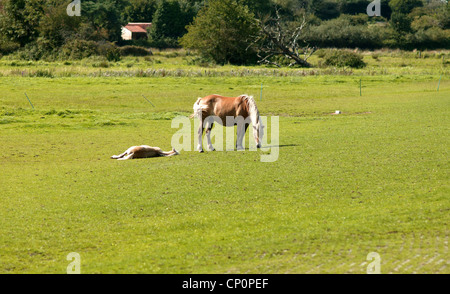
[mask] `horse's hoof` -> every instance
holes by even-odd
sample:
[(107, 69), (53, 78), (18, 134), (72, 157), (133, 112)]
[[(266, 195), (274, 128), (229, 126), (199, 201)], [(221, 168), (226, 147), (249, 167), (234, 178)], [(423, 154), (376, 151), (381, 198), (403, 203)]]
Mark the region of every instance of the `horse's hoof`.
[(199, 153), (204, 153), (204, 151), (203, 150), (199, 150)]

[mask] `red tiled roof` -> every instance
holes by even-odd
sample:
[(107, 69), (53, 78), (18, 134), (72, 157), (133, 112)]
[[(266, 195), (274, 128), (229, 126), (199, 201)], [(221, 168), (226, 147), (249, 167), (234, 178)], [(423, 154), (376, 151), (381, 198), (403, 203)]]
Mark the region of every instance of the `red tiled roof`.
[(146, 30), (140, 27), (141, 26), (136, 26), (128, 25), (126, 26), (125, 27), (125, 28), (134, 33), (146, 33)]
[(147, 32), (146, 28), (151, 26), (151, 23), (129, 23), (129, 24), (125, 26), (125, 28), (134, 33), (147, 33)]

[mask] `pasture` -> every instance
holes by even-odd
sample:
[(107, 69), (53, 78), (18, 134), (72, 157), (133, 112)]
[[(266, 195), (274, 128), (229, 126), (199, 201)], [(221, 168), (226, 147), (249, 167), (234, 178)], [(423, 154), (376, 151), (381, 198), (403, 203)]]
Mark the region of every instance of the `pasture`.
[[(152, 60), (130, 58), (101, 69), (90, 61), (61, 63), (0, 60), (0, 273), (65, 273), (68, 265), (67, 255), (73, 251), (81, 255), (81, 273), (366, 273), (369, 252), (377, 252), (381, 260), (381, 273), (449, 273), (448, 230), (449, 218), (449, 131), (450, 87), (447, 64), (439, 58), (416, 59), (413, 55), (395, 56), (394, 52), (374, 58), (367, 54), (368, 67), (361, 70), (319, 68), (306, 70), (224, 66), (203, 68), (189, 63), (189, 56), (156, 54)], [(214, 93), (235, 96), (245, 93), (253, 95), (262, 116), (279, 116), (279, 156), (276, 162), (260, 162), (261, 155), (267, 150), (210, 152), (182, 151), (178, 157), (133, 160), (120, 162), (108, 158), (134, 145), (147, 144), (169, 150), (172, 136), (178, 129), (171, 128), (171, 120), (178, 115), (190, 115), (196, 98)], [(192, 147), (194, 151), (196, 137), (192, 128)], [(33, 102), (33, 110), (24, 94)], [(264, 92), (260, 101), (261, 83)]]

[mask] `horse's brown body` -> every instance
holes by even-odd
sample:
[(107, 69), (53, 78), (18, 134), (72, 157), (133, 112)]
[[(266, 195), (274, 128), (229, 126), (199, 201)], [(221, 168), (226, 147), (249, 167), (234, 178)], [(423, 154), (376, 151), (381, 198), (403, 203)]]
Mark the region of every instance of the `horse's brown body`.
[(139, 158), (147, 158), (154, 157), (169, 156), (178, 155), (179, 153), (174, 149), (171, 150), (173, 151), (166, 152), (162, 151), (159, 147), (152, 147), (147, 145), (143, 145), (141, 146), (133, 146), (129, 148), (123, 153), (119, 155), (115, 155), (110, 158), (114, 159), (123, 160)]
[(226, 125), (226, 117), (241, 117), (245, 118), (249, 117), (249, 108), (248, 104), (244, 95), (236, 97), (226, 97), (218, 95), (210, 95), (201, 99), (200, 103), (203, 107), (202, 112), (202, 117), (205, 118), (209, 116), (215, 116), (220, 118), (223, 125)]
[(211, 143), (210, 134), (214, 122), (217, 122), (224, 126), (238, 126), (236, 148), (240, 150), (244, 149), (242, 145), (242, 141), (249, 124), (252, 123), (255, 130), (255, 139), (258, 149), (261, 145), (260, 138), (260, 132), (262, 138), (263, 126), (259, 119), (259, 112), (253, 99), (253, 97), (246, 95), (241, 95), (237, 97), (227, 97), (215, 94), (198, 99), (193, 108), (195, 113), (190, 117), (198, 117), (200, 121), (200, 125), (198, 131), (198, 150), (203, 153), (202, 142), (202, 135), (205, 128), (208, 141), (208, 146), (211, 151), (215, 150)]

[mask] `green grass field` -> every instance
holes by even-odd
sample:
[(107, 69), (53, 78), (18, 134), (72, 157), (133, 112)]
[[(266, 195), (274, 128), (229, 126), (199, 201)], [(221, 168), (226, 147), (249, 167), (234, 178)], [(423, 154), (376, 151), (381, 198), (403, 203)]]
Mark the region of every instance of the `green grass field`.
[[(71, 251), (81, 254), (81, 273), (367, 273), (369, 252), (377, 252), (381, 259), (381, 273), (449, 273), (449, 128), (450, 84), (447, 67), (440, 58), (417, 59), (412, 56), (395, 56), (392, 52), (374, 59), (367, 53), (368, 68), (360, 70), (325, 69), (319, 68), (309, 70), (230, 66), (207, 68), (191, 65), (177, 54), (167, 57), (160, 53), (150, 62), (143, 59), (127, 59), (104, 70), (88, 64), (30, 62), (0, 59), (0, 273), (65, 273), (70, 262), (66, 258)], [(228, 95), (249, 94), (255, 97), (262, 116), (280, 116), (278, 161), (267, 163), (259, 160), (268, 150), (208, 152), (183, 151), (176, 157), (118, 161), (108, 158), (134, 145), (149, 144), (169, 151), (174, 130), (170, 120), (179, 115), (190, 115), (195, 98), (213, 93)], [(28, 95), (35, 109), (31, 107), (24, 93)], [(139, 70), (146, 70), (149, 75), (140, 75)], [(261, 83), (264, 94), (260, 102)], [(147, 102), (142, 95), (148, 98), (156, 107)]]

